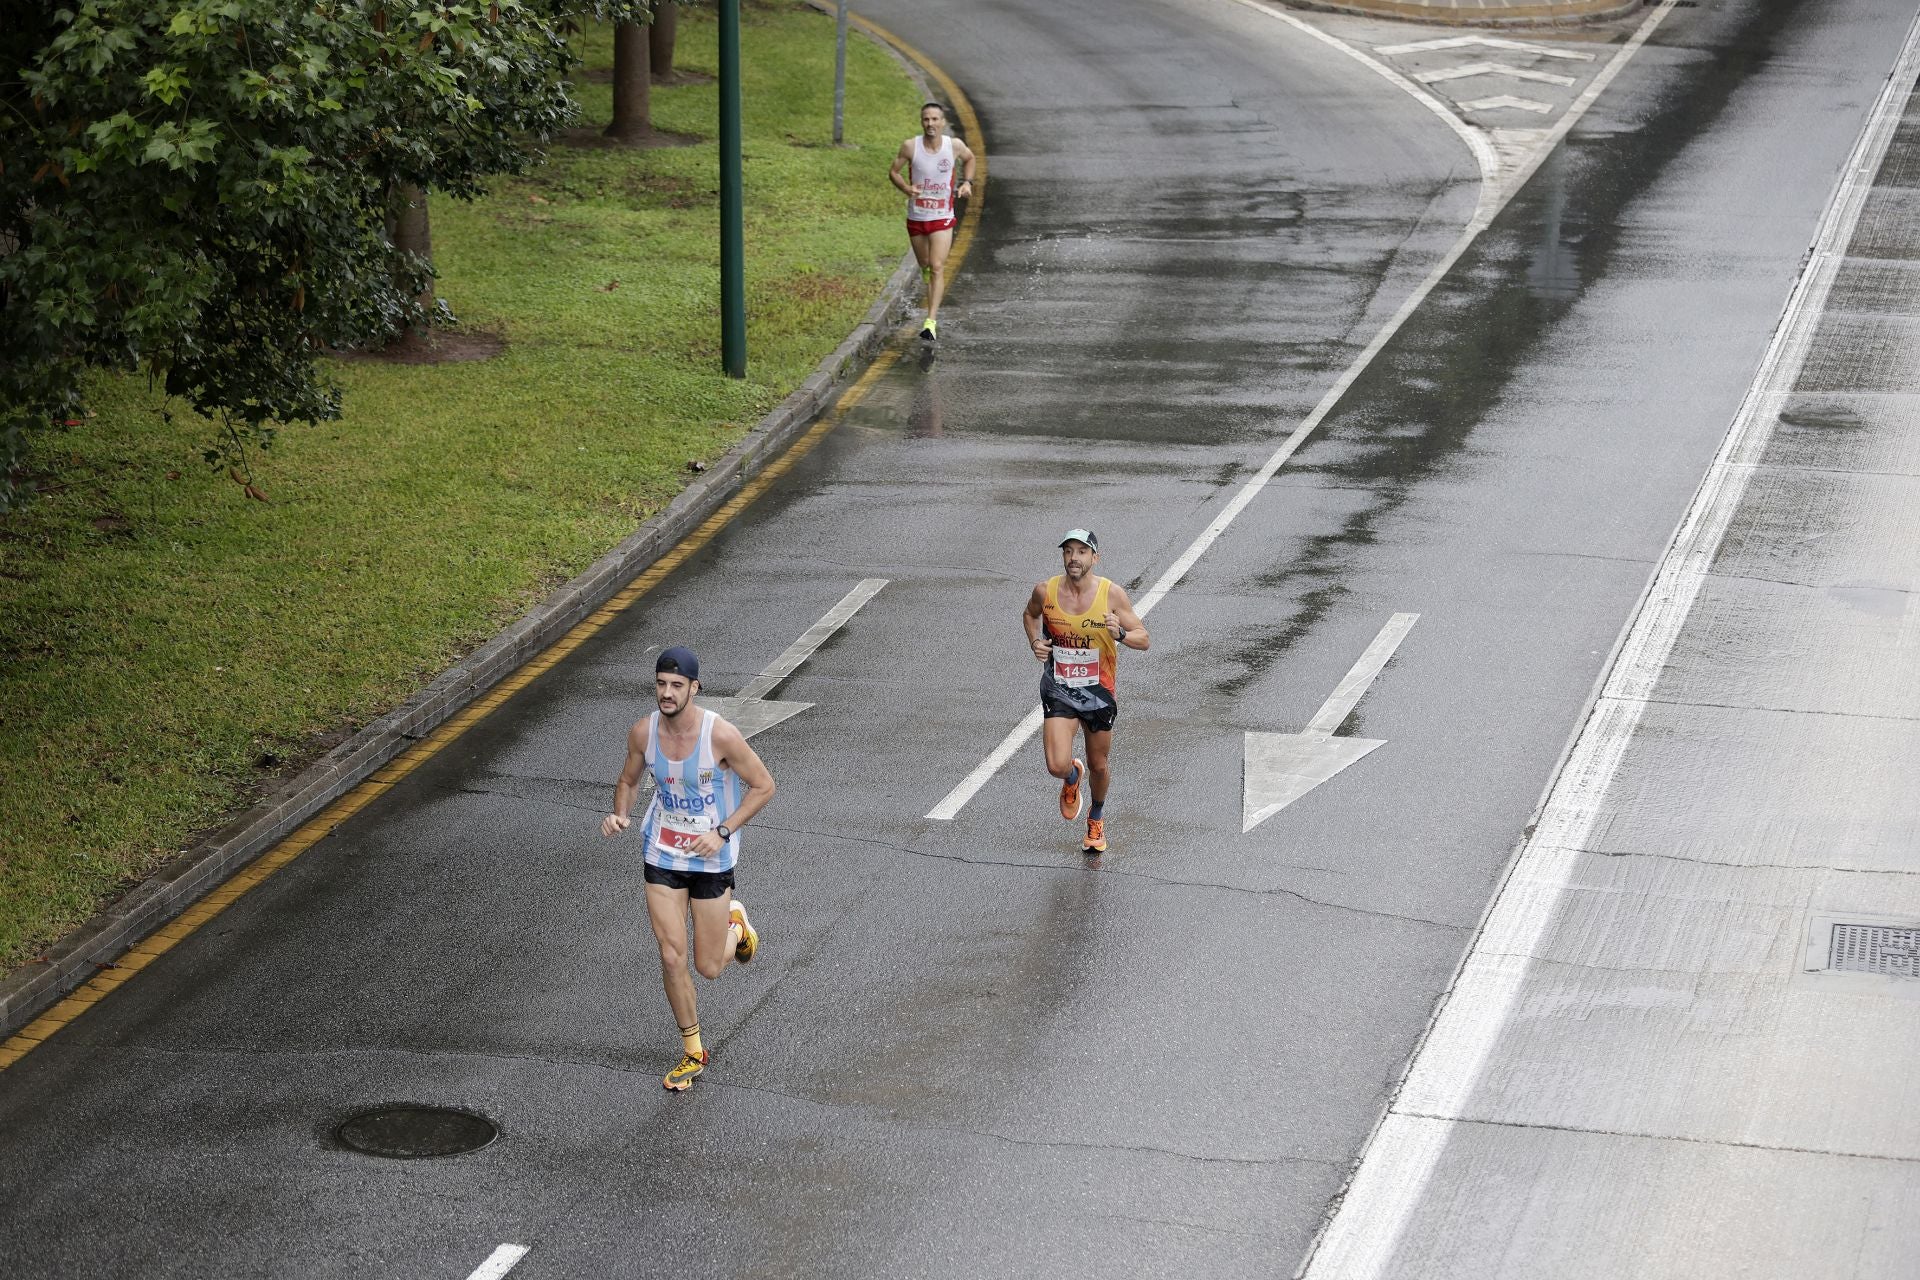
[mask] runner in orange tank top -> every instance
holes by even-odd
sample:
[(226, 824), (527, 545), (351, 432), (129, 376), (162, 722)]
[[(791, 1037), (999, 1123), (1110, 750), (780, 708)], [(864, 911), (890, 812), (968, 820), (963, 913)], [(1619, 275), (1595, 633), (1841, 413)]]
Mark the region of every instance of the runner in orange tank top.
[[(1088, 529), (1071, 529), (1061, 541), (1063, 573), (1035, 585), (1021, 620), (1034, 654), (1042, 662), (1041, 697), (1044, 718), (1043, 741), (1048, 772), (1061, 780), (1060, 813), (1070, 823), (1087, 811), (1088, 827), (1082, 853), (1095, 854), (1105, 852), (1104, 809), (1110, 778), (1108, 762), (1117, 705), (1117, 654), (1120, 646), (1145, 651), (1150, 639), (1123, 587), (1093, 572), (1099, 558), (1097, 536)], [(1075, 727), (1085, 733), (1086, 760), (1073, 754)], [(1084, 806), (1083, 786), (1091, 792), (1091, 809)]]

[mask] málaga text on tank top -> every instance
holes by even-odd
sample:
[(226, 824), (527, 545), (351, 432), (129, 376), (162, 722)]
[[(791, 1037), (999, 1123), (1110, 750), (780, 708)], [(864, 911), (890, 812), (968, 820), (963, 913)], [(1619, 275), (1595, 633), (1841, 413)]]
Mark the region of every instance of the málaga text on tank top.
[(912, 141), (911, 184), (920, 193), (909, 197), (907, 218), (911, 221), (922, 222), (935, 221), (952, 217), (954, 211), (953, 157), (952, 138), (943, 137), (937, 150), (929, 152), (925, 149), (924, 138), (918, 136)]

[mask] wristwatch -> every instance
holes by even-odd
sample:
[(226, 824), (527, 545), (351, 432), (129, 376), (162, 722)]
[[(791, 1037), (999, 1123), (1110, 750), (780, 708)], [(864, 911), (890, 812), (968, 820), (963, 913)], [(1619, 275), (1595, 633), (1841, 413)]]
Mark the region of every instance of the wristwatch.
[(725, 824), (719, 824), (716, 828), (716, 833), (723, 842), (729, 841), (733, 833), (729, 827)]

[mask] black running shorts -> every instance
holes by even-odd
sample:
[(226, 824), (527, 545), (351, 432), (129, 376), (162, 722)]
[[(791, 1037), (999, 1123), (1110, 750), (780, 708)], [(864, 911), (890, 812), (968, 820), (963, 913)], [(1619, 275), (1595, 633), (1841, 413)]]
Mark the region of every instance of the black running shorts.
[(643, 877), (646, 884), (658, 884), (673, 889), (685, 889), (691, 899), (715, 899), (732, 890), (734, 886), (734, 874), (732, 869), (721, 872), (682, 871), (663, 868), (649, 862), (644, 865)]
[(1112, 730), (1117, 714), (1117, 702), (1112, 693), (1101, 685), (1071, 688), (1057, 684), (1050, 667), (1042, 671), (1041, 700), (1044, 718), (1077, 718), (1088, 732), (1106, 732)]

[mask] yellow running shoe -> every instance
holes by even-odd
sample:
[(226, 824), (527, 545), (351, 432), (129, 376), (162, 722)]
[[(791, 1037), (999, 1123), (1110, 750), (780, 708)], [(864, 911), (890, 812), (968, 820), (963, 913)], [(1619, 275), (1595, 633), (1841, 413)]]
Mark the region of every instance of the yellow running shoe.
[(750, 962), (757, 952), (759, 937), (756, 929), (751, 925), (742, 902), (736, 898), (732, 900), (730, 907), (730, 921), (740, 927), (741, 937), (736, 946), (735, 955), (736, 960), (742, 963)]
[(1086, 780), (1086, 767), (1084, 761), (1075, 756), (1069, 781), (1063, 783), (1059, 799), (1060, 811), (1064, 820), (1071, 822), (1078, 819), (1084, 808), (1083, 784)]
[(922, 340), (931, 342), (937, 339), (937, 325), (935, 319), (930, 316), (925, 319), (918, 335)]
[(1104, 853), (1107, 849), (1107, 843), (1104, 834), (1104, 826), (1103, 819), (1095, 818), (1088, 821), (1087, 835), (1083, 843), (1082, 852), (1087, 854)]
[(690, 1053), (684, 1054), (679, 1064), (664, 1077), (663, 1084), (668, 1091), (685, 1091), (690, 1089), (694, 1078), (703, 1072), (704, 1067), (712, 1058), (710, 1052), (703, 1050), (697, 1057)]

